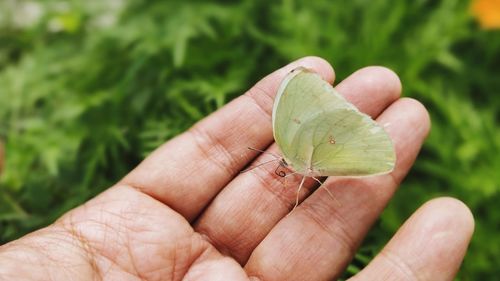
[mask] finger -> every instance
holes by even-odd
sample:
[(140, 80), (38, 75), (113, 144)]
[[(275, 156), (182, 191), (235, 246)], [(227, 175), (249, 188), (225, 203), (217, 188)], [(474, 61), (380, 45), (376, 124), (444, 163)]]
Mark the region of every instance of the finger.
[(192, 127), (188, 132), (184, 133), (168, 142), (159, 148), (128, 175), (122, 180), (122, 184), (127, 184), (137, 188), (166, 204), (190, 220), (194, 219), (205, 206), (256, 154), (247, 152), (247, 146), (263, 149), (272, 142), (271, 114), (273, 99), (279, 85), (284, 76), (290, 71), (299, 66), (315, 69), (325, 80), (333, 81), (334, 74), (330, 65), (322, 59), (315, 57), (306, 57), (290, 64), (264, 78), (244, 95), (238, 98)]
[(422, 206), (417, 212), (410, 217), (382, 251), (370, 264), (357, 275), (349, 280), (354, 281), (371, 280), (409, 280), (429, 281), (436, 280), (453, 280), (463, 259), (474, 229), (474, 220), (470, 211), (462, 202), (452, 198), (439, 198), (431, 201)]
[[(214, 200), (195, 225), (195, 229), (205, 235), (223, 252), (236, 258), (240, 263), (244, 264), (254, 249), (264, 238), (280, 219), (284, 217), (294, 205), (301, 176), (290, 177), (285, 180), (274, 173), (276, 164), (271, 164), (266, 168), (257, 168), (247, 173), (243, 173), (230, 183)], [(367, 67), (354, 73), (336, 87), (339, 92), (355, 103), (361, 111), (366, 112), (375, 117), (390, 104), (399, 97), (401, 89), (399, 78), (390, 70), (380, 67)], [(300, 195), (301, 198), (306, 197), (314, 183), (313, 179), (308, 179)], [(255, 162), (264, 162), (271, 157), (264, 155)], [(269, 151), (278, 152), (277, 146), (273, 145)]]
[(429, 130), (429, 117), (424, 107), (413, 99), (400, 99), (389, 107), (377, 120), (380, 124), (390, 124), (386, 129), (394, 143), (397, 156), (395, 170), (390, 174), (357, 179), (339, 178), (329, 178), (324, 185), (335, 196), (336, 200), (332, 200), (323, 189), (319, 189), (302, 203), (295, 211), (285, 218), (273, 229), (252, 254), (246, 266), (247, 271), (252, 275), (261, 276), (263, 280), (305, 280), (304, 276), (309, 276), (307, 280), (330, 280), (340, 275), (350, 260), (365, 234), (379, 215), (400, 182), (411, 166)]

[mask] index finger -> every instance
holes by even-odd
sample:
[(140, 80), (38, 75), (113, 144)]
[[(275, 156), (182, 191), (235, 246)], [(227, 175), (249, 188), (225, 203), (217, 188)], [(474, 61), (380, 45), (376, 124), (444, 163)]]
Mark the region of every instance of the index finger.
[(334, 74), (332, 67), (323, 59), (316, 57), (305, 57), (290, 64), (267, 76), (250, 89), (246, 94), (239, 97), (221, 109), (196, 124), (189, 130), (163, 145), (154, 152), (122, 180), (120, 184), (130, 185), (166, 204), (191, 222), (210, 201), (255, 155), (247, 151), (247, 147), (263, 149), (270, 145), (273, 141), (271, 121), (271, 113), (274, 97), (281, 81), (287, 73), (298, 66), (302, 66), (313, 69), (323, 77), (326, 81), (333, 82)]

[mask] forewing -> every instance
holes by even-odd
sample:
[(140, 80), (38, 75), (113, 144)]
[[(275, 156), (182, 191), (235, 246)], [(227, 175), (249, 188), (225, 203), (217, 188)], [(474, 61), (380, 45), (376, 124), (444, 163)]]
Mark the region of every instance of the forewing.
[[(312, 148), (312, 153), (310, 164), (313, 171), (322, 176), (364, 176), (387, 173), (392, 171), (396, 159), (393, 145), (390, 138), (380, 125), (379, 125), (367, 115), (360, 112), (356, 109), (336, 109), (319, 114), (304, 124), (304, 131), (310, 131), (309, 136)], [(308, 140), (304, 139), (294, 144), (303, 143)]]
[(317, 114), (326, 111), (330, 111), (339, 108), (355, 108), (335, 91), (331, 85), (325, 81), (317, 74), (305, 68), (297, 68), (286, 76), (280, 86), (274, 104), (272, 117), (274, 138), (286, 158), (291, 160), (291, 156), (297, 148), (292, 146), (293, 139), (295, 138), (298, 131), (307, 122)]

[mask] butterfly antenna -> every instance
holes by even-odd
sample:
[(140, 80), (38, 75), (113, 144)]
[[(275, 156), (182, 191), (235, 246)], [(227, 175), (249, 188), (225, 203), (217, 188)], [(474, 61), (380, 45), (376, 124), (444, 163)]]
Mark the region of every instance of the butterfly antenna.
[(265, 151), (258, 149), (250, 147), (246, 147), (250, 150), (255, 151), (262, 153), (271, 155), (275, 157), (276, 158), (277, 158), (281, 159), (282, 157), (276, 154), (271, 152)]
[(321, 188), (325, 190), (329, 195), (332, 199), (333, 200), (340, 206), (342, 206), (342, 205), (333, 195), (328, 188), (323, 185), (325, 183), (323, 182), (322, 182), (318, 179), (316, 177), (312, 177), (315, 181), (319, 183), (319, 188)]
[(248, 167), (248, 168), (241, 171), (240, 173), (243, 173), (254, 169), (264, 165), (267, 164), (280, 160), (281, 159), (272, 159), (274, 160), (265, 161), (267, 162), (260, 163), (256, 165)]

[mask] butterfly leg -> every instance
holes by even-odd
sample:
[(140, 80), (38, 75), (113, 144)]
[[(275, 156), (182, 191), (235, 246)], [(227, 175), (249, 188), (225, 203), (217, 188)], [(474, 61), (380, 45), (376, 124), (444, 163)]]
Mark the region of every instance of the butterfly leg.
[(333, 195), (329, 190), (329, 189), (324, 186), (323, 187), (324, 182), (322, 182), (318, 179), (316, 177), (312, 177), (315, 181), (319, 183), (319, 188), (320, 188), (324, 189), (335, 202), (340, 206), (342, 206), (342, 205)]
[(295, 209), (298, 206), (299, 202), (299, 198), (300, 192), (304, 184), (306, 176), (303, 176), (297, 191), (296, 196), (295, 204), (293, 208), (289, 214), (291, 214)]

